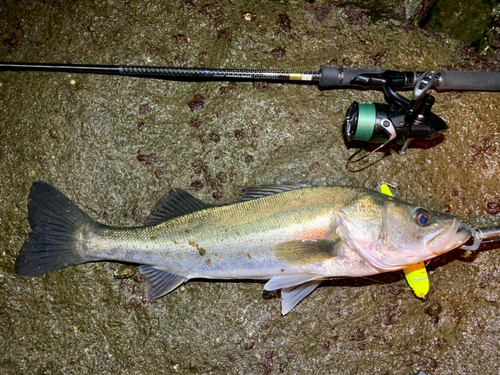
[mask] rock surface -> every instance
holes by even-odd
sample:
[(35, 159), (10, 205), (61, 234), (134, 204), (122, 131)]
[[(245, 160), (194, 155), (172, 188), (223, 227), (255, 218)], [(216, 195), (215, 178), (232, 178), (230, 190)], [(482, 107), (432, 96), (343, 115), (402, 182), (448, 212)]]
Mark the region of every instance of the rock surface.
[[(5, 374), (31, 373), (224, 374), (409, 374), (420, 368), (431, 374), (490, 374), (499, 372), (499, 245), (484, 246), (474, 255), (456, 250), (429, 263), (431, 290), (424, 302), (414, 297), (401, 273), (326, 282), (285, 317), (281, 317), (279, 293), (264, 293), (261, 282), (190, 282), (162, 299), (146, 304), (144, 278), (131, 269), (112, 263), (86, 264), (28, 280), (14, 275), (14, 259), (28, 233), (27, 198), (31, 184), (40, 179), (55, 185), (98, 221), (115, 226), (141, 225), (158, 199), (171, 188), (183, 188), (212, 204), (234, 201), (243, 186), (289, 182), (313, 184), (345, 184), (375, 188), (382, 182), (398, 184), (399, 197), (417, 204), (459, 215), (472, 225), (497, 225), (500, 208), (499, 177), (500, 93), (437, 93), (434, 111), (447, 122), (451, 130), (430, 147), (416, 142), (406, 155), (376, 153), (381, 161), (357, 173), (349, 172), (344, 165), (354, 150), (345, 147), (340, 128), (350, 102), (384, 102), (381, 93), (356, 91), (321, 91), (311, 85), (179, 81), (39, 72), (1, 72), (0, 77), (0, 297), (0, 373)], [(3, 2), (0, 6), (0, 61), (8, 61), (318, 70), (320, 65), (408, 70), (458, 69), (498, 71), (498, 55), (478, 56), (452, 36), (418, 28), (402, 11), (376, 18), (368, 5), (330, 1), (247, 1), (213, 2), (189, 0), (164, 2), (141, 1), (47, 2)], [(419, 7), (406, 1), (397, 6)]]

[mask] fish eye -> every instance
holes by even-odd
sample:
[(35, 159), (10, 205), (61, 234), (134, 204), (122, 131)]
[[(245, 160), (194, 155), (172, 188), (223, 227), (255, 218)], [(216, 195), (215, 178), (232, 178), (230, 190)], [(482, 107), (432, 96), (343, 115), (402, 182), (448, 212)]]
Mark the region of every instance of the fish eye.
[(415, 220), (416, 223), (421, 226), (425, 226), (430, 223), (432, 216), (430, 212), (424, 208), (420, 207), (418, 207), (413, 210), (413, 216)]

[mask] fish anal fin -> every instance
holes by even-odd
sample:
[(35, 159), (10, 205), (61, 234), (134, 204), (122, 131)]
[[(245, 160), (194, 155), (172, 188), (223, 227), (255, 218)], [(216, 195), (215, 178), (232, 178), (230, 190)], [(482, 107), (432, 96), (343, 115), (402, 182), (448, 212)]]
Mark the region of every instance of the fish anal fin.
[(293, 241), (287, 242), (277, 245), (273, 248), (273, 253), (276, 258), (286, 264), (302, 266), (323, 262), (335, 257), (340, 256), (341, 242), (340, 240), (303, 240), (299, 241)]
[(147, 277), (148, 285), (148, 302), (161, 297), (167, 294), (175, 289), (182, 284), (187, 280), (185, 277), (171, 273), (154, 266), (143, 265), (139, 267), (140, 273)]
[(181, 216), (207, 208), (212, 206), (194, 197), (187, 192), (181, 189), (175, 189), (162, 197), (155, 206), (146, 220), (145, 224), (149, 226), (157, 225), (174, 218)]
[(282, 299), (282, 315), (286, 315), (290, 311), (300, 302), (316, 289), (324, 279), (315, 279), (297, 286), (282, 289), (281, 293)]

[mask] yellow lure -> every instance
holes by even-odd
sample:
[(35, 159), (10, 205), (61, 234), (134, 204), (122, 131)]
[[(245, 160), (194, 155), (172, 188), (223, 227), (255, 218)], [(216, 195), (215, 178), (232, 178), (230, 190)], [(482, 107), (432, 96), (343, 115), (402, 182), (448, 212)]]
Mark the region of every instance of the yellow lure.
[[(428, 275), (425, 266), (424, 262), (420, 262), (415, 264), (410, 265), (403, 269), (406, 278), (409, 285), (412, 289), (418, 298), (422, 298), (426, 296), (429, 290), (429, 284)], [(381, 193), (386, 195), (393, 196), (393, 195), (388, 185), (384, 184), (380, 186)]]

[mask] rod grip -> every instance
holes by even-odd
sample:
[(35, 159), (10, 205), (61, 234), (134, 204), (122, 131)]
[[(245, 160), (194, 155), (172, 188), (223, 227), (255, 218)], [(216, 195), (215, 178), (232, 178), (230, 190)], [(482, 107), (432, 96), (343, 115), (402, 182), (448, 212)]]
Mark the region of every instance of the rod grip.
[(319, 87), (342, 87), (346, 88), (351, 87), (359, 87), (356, 85), (351, 84), (351, 82), (357, 75), (364, 74), (376, 74), (383, 73), (385, 70), (375, 69), (363, 69), (345, 68), (341, 68), (326, 66), (321, 66), (320, 72)]
[(500, 73), (480, 72), (458, 71), (453, 71), (441, 70), (439, 82), (436, 88), (439, 90), (449, 90), (472, 91), (500, 91)]
[(321, 87), (338, 86), (339, 84), (339, 77), (340, 69), (336, 67), (322, 66), (321, 65), (320, 73), (319, 86)]

